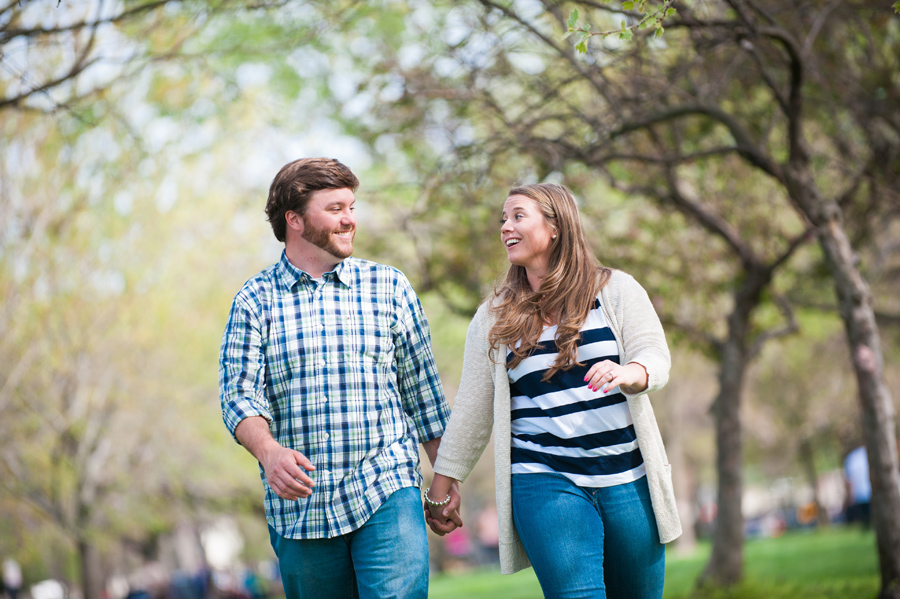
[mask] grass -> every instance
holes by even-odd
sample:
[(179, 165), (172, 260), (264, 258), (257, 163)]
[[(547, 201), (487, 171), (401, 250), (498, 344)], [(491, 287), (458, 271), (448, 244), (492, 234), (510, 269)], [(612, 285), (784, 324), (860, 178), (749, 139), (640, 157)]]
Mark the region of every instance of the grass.
[[(835, 528), (826, 531), (810, 532), (791, 532), (779, 538), (748, 540), (745, 545), (745, 582), (729, 591), (697, 591), (694, 584), (709, 557), (709, 544), (702, 544), (689, 556), (680, 556), (671, 551), (667, 556), (665, 599), (873, 599), (880, 588), (874, 534), (853, 529)], [(429, 599), (540, 599), (542, 594), (533, 570), (529, 569), (510, 576), (503, 576), (494, 570), (479, 570), (466, 573), (434, 576), (430, 585)]]

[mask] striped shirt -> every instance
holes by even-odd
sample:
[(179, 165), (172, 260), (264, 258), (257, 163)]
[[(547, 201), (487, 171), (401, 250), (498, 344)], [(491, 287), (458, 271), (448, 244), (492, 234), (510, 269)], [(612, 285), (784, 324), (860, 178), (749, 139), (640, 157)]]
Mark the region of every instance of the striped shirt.
[[(558, 352), (555, 341), (557, 326), (546, 327), (541, 335), (539, 348), (507, 373), (510, 381), (512, 446), (511, 457), (513, 474), (552, 472), (562, 474), (581, 487), (607, 487), (634, 481), (645, 475), (645, 468), (625, 396), (615, 387), (604, 393), (590, 390), (583, 379), (592, 365), (607, 359), (620, 364), (620, 356), (615, 338), (605, 319), (598, 298), (581, 329), (581, 338), (577, 350), (577, 359), (584, 365), (557, 372), (547, 383), (540, 380), (556, 359)], [(507, 359), (511, 359), (512, 353), (508, 350)]]
[(348, 257), (318, 282), (291, 264), (284, 253), (280, 261), (248, 281), (234, 299), (221, 345), (219, 372), (220, 397), (224, 421), (231, 434), (243, 418), (260, 415), (269, 421), (273, 437), (281, 444), (305, 454), (317, 469), (309, 474), (316, 484), (310, 497), (296, 501), (281, 500), (268, 485), (261, 467), (267, 520), (281, 536), (289, 538), (331, 538), (358, 529), (396, 489), (421, 485), (418, 444), (441, 436), (450, 416), (431, 350), (430, 331), (420, 303), (406, 277), (395, 268)]

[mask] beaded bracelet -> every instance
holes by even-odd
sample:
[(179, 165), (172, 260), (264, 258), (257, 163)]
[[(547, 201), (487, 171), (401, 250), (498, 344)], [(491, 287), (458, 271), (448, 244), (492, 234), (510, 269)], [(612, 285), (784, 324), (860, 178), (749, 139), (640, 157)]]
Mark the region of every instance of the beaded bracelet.
[(444, 500), (440, 502), (436, 502), (430, 499), (429, 496), (430, 487), (425, 490), (424, 495), (424, 500), (428, 505), (436, 507), (440, 507), (446, 505), (450, 502), (451, 497), (449, 492)]

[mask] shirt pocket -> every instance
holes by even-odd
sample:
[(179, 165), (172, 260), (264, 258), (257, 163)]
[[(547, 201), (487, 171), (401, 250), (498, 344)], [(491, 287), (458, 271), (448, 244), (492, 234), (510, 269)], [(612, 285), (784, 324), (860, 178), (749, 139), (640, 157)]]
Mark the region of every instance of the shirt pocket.
[(344, 321), (344, 337), (345, 353), (343, 359), (356, 364), (375, 366), (384, 366), (393, 362), (393, 358), (395, 345), (392, 330), (392, 318), (388, 312), (375, 305), (366, 310), (349, 314)]

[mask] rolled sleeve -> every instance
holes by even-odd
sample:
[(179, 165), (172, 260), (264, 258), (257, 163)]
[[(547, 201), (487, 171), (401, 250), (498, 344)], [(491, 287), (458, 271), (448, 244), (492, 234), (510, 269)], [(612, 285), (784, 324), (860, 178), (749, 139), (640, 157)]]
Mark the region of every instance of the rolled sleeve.
[(411, 286), (405, 277), (401, 277), (398, 287), (399, 331), (396, 339), (395, 362), (398, 384), (404, 411), (414, 424), (420, 442), (428, 441), (442, 436), (450, 415), (431, 347), (430, 329), (423, 309)]
[(271, 423), (273, 419), (269, 409), (265, 393), (265, 366), (262, 329), (258, 312), (250, 308), (239, 296), (233, 302), (223, 337), (220, 354), (219, 367), (219, 385), (221, 406), (224, 423), (232, 435), (240, 422), (248, 417), (261, 416)]
[(614, 276), (620, 278), (621, 295), (618, 304), (618, 319), (621, 330), (626, 362), (635, 362), (644, 366), (648, 374), (648, 386), (642, 393), (649, 393), (661, 388), (667, 383), (671, 363), (671, 359), (662, 325), (650, 299), (643, 287), (632, 276), (617, 272)]

